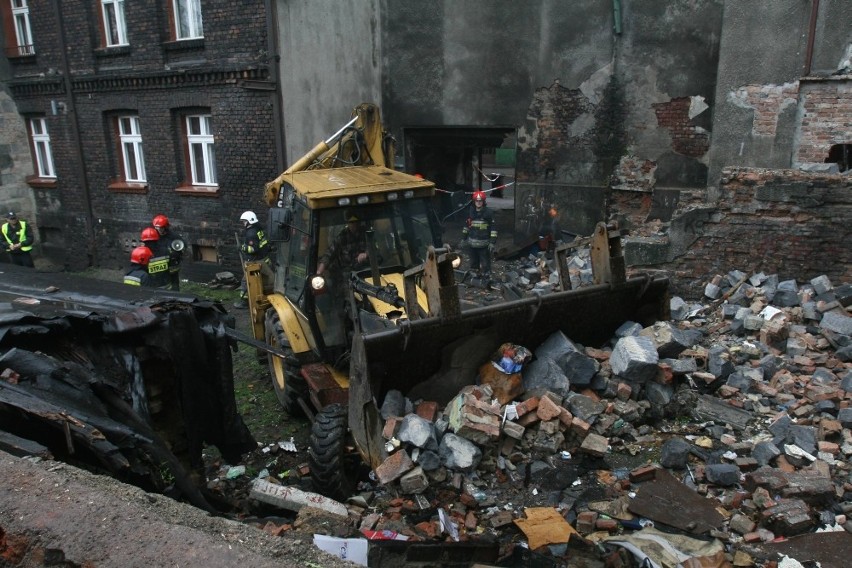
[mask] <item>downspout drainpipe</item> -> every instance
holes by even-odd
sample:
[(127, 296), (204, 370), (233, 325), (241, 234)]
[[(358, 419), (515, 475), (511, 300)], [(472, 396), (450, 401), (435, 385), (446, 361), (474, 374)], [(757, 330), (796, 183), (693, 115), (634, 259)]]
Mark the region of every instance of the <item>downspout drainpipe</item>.
[(77, 173), (81, 186), (85, 208), (86, 224), (87, 250), (89, 265), (97, 265), (97, 250), (95, 245), (94, 216), (89, 185), (86, 171), (82, 140), (80, 136), (79, 117), (76, 111), (75, 99), (67, 51), (67, 40), (60, 0), (53, 0), (54, 11), (59, 28), (59, 39), (62, 56), (62, 69), (64, 85), (67, 99), (67, 110), (70, 116), (69, 126), (76, 156)]
[(614, 33), (619, 36), (622, 32), (622, 5), (621, 0), (613, 0), (613, 7), (614, 29)]
[(804, 76), (809, 76), (811, 72), (815, 39), (815, 33), (819, 10), (820, 0), (812, 0), (812, 7), (808, 33), (808, 41), (805, 59)]
[(269, 73), (269, 80), (273, 82), (274, 86), (272, 106), (273, 116), (273, 128), (275, 140), (277, 171), (284, 171), (287, 166), (287, 159), (285, 147), (286, 136), (284, 130), (284, 122), (282, 114), (282, 98), (279, 69), (280, 61), (278, 38), (278, 18), (275, 0), (264, 0), (267, 19), (267, 45)]

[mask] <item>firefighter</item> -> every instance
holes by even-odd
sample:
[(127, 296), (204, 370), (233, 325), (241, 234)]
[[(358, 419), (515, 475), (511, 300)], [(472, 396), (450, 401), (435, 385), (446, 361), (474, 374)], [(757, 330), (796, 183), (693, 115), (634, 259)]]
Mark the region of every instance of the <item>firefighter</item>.
[(366, 243), (366, 227), (356, 212), (347, 211), (343, 212), (346, 223), (346, 227), (340, 231), (319, 261), (317, 269), (317, 275), (322, 275), (331, 263), (344, 272), (348, 272), (358, 267), (364, 267), (368, 259)]
[(469, 250), (471, 269), (478, 272), (484, 278), (489, 278), (491, 271), (491, 258), (496, 246), (497, 232), (493, 213), (486, 205), (486, 193), (480, 189), (473, 193), (473, 205), (470, 209), (468, 218), (463, 229), (463, 239), (460, 247)]
[(152, 283), (152, 279), (148, 272), (148, 266), (150, 261), (153, 256), (151, 249), (146, 246), (139, 246), (133, 249), (130, 258), (130, 267), (124, 278), (124, 284), (135, 286), (150, 287), (155, 287)]
[(4, 240), (3, 244), (10, 257), (13, 264), (21, 266), (34, 267), (31, 251), (33, 247), (33, 237), (31, 227), (23, 220), (19, 220), (15, 212), (10, 210), (7, 215), (7, 222), (2, 225), (2, 235)]
[[(270, 287), (274, 276), (269, 265), (269, 244), (265, 232), (261, 226), (257, 217), (253, 211), (246, 211), (239, 217), (244, 229), (243, 242), (240, 248), (241, 255), (243, 262), (261, 262), (261, 273), (264, 289)], [(240, 289), (240, 298), (233, 304), (235, 308), (244, 309), (248, 307), (247, 297), (248, 293), (244, 269)]]
[(185, 242), (180, 235), (172, 231), (168, 217), (162, 214), (157, 214), (152, 221), (152, 225), (157, 231), (159, 235), (159, 242), (161, 247), (168, 252), (169, 260), (168, 264), (169, 280), (169, 289), (175, 291), (180, 291), (180, 270)]
[(168, 251), (164, 249), (160, 242), (159, 234), (155, 228), (151, 227), (147, 227), (141, 232), (140, 239), (145, 247), (149, 248), (152, 253), (152, 256), (147, 264), (147, 270), (151, 280), (151, 286), (159, 288), (167, 288), (170, 282), (169, 277), (169, 260)]

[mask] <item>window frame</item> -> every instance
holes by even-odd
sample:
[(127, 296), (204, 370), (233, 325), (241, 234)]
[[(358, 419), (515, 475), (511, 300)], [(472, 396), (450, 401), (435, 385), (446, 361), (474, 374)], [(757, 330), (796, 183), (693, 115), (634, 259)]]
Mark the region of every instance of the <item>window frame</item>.
[[(215, 188), (219, 187), (216, 169), (215, 146), (215, 138), (212, 125), (212, 115), (208, 113), (199, 113), (188, 113), (183, 116), (183, 124), (186, 149), (187, 170), (189, 185), (194, 187)], [(197, 164), (196, 159), (200, 159), (201, 163)], [(203, 180), (200, 175), (204, 176)], [(197, 124), (198, 128), (194, 128)]]
[[(47, 121), (45, 117), (31, 117), (27, 119), (28, 130), (33, 158), (36, 168), (35, 175), (38, 179), (49, 180), (54, 180), (57, 178), (55, 166), (55, 162), (52, 155), (52, 149), (49, 131), (47, 127)], [(40, 125), (39, 133), (36, 130), (36, 124)]]
[[(9, 2), (11, 17), (11, 26), (14, 30), (16, 45), (14, 48), (17, 56), (28, 56), (35, 55), (31, 24), (30, 25), (28, 0), (8, 0)], [(22, 33), (27, 37), (21, 38)]]
[[(104, 46), (108, 48), (117, 47), (128, 46), (129, 44), (125, 14), (125, 0), (101, 0), (101, 12)], [(112, 14), (108, 14), (108, 6), (112, 6)], [(113, 31), (117, 37), (117, 41), (113, 43)], [(110, 15), (114, 15), (114, 21), (110, 19)]]
[[(115, 117), (115, 127), (121, 159), (120, 165), (122, 181), (131, 184), (147, 184), (147, 174), (145, 164), (142, 133), (138, 115), (130, 114), (122, 114)], [(131, 177), (131, 172), (135, 170), (139, 174), (135, 177)], [(126, 125), (130, 127), (128, 132), (124, 131)], [(128, 150), (132, 148), (132, 155)]]
[[(173, 0), (172, 5), (173, 27), (174, 36), (177, 41), (182, 41), (203, 39), (203, 21), (201, 5), (201, 0)], [(183, 23), (189, 29), (183, 30)], [(181, 17), (185, 15), (185, 22)]]

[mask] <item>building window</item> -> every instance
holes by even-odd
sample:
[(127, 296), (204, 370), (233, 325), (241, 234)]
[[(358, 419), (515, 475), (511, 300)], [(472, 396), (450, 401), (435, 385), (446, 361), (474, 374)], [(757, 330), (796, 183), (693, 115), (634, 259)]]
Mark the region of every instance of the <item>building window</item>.
[(186, 119), (186, 135), (191, 173), (192, 185), (217, 186), (216, 167), (214, 148), (214, 138), (212, 128), (212, 120), (210, 115), (188, 115)]
[(8, 0), (11, 6), (12, 19), (14, 26), (15, 36), (17, 44), (11, 50), (10, 55), (24, 56), (31, 55), (35, 53), (32, 37), (29, 16), (28, 0)]
[(178, 40), (196, 39), (203, 37), (203, 32), (201, 6), (200, 0), (173, 0), (173, 4), (175, 25), (175, 33)]
[(46, 120), (43, 118), (33, 118), (29, 120), (31, 141), (36, 163), (36, 173), (38, 178), (56, 178), (52, 154), (49, 133), (48, 135)]
[(139, 121), (138, 116), (120, 116), (117, 119), (122, 158), (123, 174), (124, 182), (142, 183), (146, 182), (146, 176)]
[(124, 8), (124, 0), (101, 0), (105, 40), (105, 45), (108, 47), (128, 45)]

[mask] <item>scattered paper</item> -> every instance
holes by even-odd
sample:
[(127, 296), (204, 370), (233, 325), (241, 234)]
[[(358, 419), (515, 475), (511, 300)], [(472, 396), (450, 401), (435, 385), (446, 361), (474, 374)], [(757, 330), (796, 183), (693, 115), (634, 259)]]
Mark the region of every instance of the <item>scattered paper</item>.
[(458, 541), (459, 537), (458, 528), (456, 524), (445, 511), (444, 509), (440, 508), (438, 510), (441, 529), (443, 533), (449, 534), (454, 541)]
[(526, 518), (512, 521), (526, 536), (531, 550), (535, 550), (542, 546), (550, 544), (560, 544), (567, 543), (571, 536), (578, 533), (554, 508), (542, 507), (540, 508), (529, 508), (525, 510)]
[(314, 534), (314, 545), (318, 548), (336, 557), (364, 566), (368, 566), (368, 542), (366, 539), (354, 538), (341, 538), (318, 534)]

